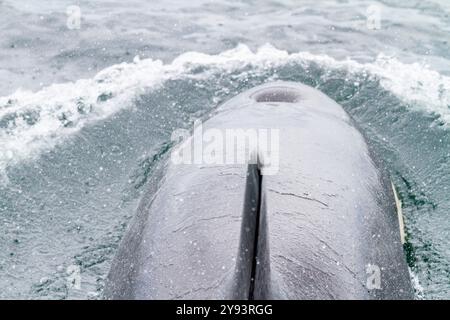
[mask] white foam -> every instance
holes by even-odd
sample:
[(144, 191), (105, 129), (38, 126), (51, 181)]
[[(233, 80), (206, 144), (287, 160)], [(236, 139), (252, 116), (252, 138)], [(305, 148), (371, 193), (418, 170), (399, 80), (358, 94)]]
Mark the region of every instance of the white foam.
[(412, 271), (410, 267), (408, 267), (409, 272), (412, 285), (415, 293), (416, 299), (422, 300), (423, 298), (424, 300), (424, 290), (419, 281), (419, 279), (417, 275)]
[[(55, 84), (36, 92), (18, 90), (12, 95), (0, 98), (0, 180), (7, 181), (5, 171), (8, 166), (37, 157), (43, 152), (50, 150), (80, 130), (85, 126), (109, 117), (120, 110), (133, 106), (133, 99), (146, 90), (157, 87), (167, 80), (188, 76), (194, 76), (190, 71), (192, 67), (202, 66), (207, 69), (201, 76), (207, 77), (209, 71), (233, 71), (248, 66), (263, 70), (267, 68), (293, 62), (306, 64), (314, 62), (330, 70), (344, 70), (351, 73), (365, 73), (379, 78), (382, 86), (403, 100), (419, 105), (427, 111), (439, 114), (445, 122), (450, 123), (450, 78), (443, 76), (423, 65), (417, 64), (404, 64), (396, 59), (381, 55), (372, 63), (362, 64), (349, 59), (340, 61), (325, 55), (315, 55), (307, 52), (289, 53), (266, 44), (253, 53), (247, 46), (240, 44), (236, 48), (214, 55), (195, 52), (188, 52), (181, 55), (167, 65), (158, 60), (146, 59), (142, 60), (136, 57), (132, 63), (123, 63), (106, 68), (91, 79), (82, 79), (73, 83)], [(5, 128), (5, 120), (9, 116), (16, 121)], [(30, 123), (26, 120), (40, 115)]]

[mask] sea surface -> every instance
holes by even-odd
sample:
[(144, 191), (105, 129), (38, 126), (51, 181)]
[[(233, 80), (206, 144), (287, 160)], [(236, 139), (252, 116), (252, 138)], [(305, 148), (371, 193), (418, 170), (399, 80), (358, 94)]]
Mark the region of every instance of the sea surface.
[(386, 165), (402, 200), (407, 236), (405, 251), (418, 299), (450, 299), (450, 0), (393, 1), (201, 1), (146, 1), (142, 0), (50, 1), (0, 0), (0, 299), (100, 299), (112, 258), (142, 195), (150, 184), (153, 169), (170, 149), (170, 136), (174, 129), (191, 128), (195, 119), (207, 117), (220, 103), (253, 86), (273, 80), (299, 81), (315, 87), (339, 102), (355, 120)]

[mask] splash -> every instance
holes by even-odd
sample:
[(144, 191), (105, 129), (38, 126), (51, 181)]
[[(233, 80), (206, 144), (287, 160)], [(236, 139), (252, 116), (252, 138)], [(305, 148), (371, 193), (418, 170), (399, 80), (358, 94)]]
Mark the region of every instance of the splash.
[(262, 71), (292, 63), (306, 65), (314, 63), (329, 71), (338, 70), (357, 75), (366, 75), (378, 79), (382, 87), (409, 104), (428, 112), (438, 114), (446, 124), (450, 123), (450, 79), (420, 63), (405, 64), (396, 59), (380, 54), (373, 63), (362, 64), (352, 60), (337, 60), (326, 55), (315, 55), (308, 52), (289, 53), (275, 48), (268, 43), (254, 52), (242, 44), (233, 49), (214, 55), (197, 52), (187, 52), (174, 59), (172, 63), (166, 64), (159, 60), (146, 59), (142, 60), (137, 57), (130, 63), (123, 63), (106, 68), (91, 79), (84, 79), (69, 83), (51, 85), (36, 92), (18, 90), (10, 96), (0, 97), (0, 183), (6, 184), (8, 180), (6, 172), (8, 167), (32, 159), (62, 143), (86, 126), (105, 119), (126, 108), (132, 108), (134, 99), (144, 93), (163, 85), (166, 80), (188, 78), (206, 78), (212, 73), (237, 71), (248, 67)]

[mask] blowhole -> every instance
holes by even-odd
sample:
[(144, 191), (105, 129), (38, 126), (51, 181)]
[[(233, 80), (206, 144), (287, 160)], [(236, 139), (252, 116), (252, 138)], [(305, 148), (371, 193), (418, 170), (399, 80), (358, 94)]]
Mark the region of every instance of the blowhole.
[(254, 96), (255, 102), (273, 102), (294, 103), (300, 101), (300, 96), (297, 91), (287, 88), (273, 88), (271, 89), (266, 89), (261, 92), (257, 92)]

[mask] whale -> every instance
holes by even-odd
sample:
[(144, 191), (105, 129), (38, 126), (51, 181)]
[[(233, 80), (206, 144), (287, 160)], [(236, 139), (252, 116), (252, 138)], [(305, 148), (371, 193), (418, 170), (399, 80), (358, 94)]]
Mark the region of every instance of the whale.
[(243, 92), (225, 102), (191, 131), (176, 133), (171, 151), (155, 170), (151, 181), (119, 246), (106, 281), (103, 295), (107, 299), (234, 299), (238, 300), (297, 299), (414, 299), (414, 294), (403, 246), (402, 216), (398, 199), (386, 168), (353, 120), (340, 105), (320, 91), (305, 84), (279, 81), (260, 85)]

